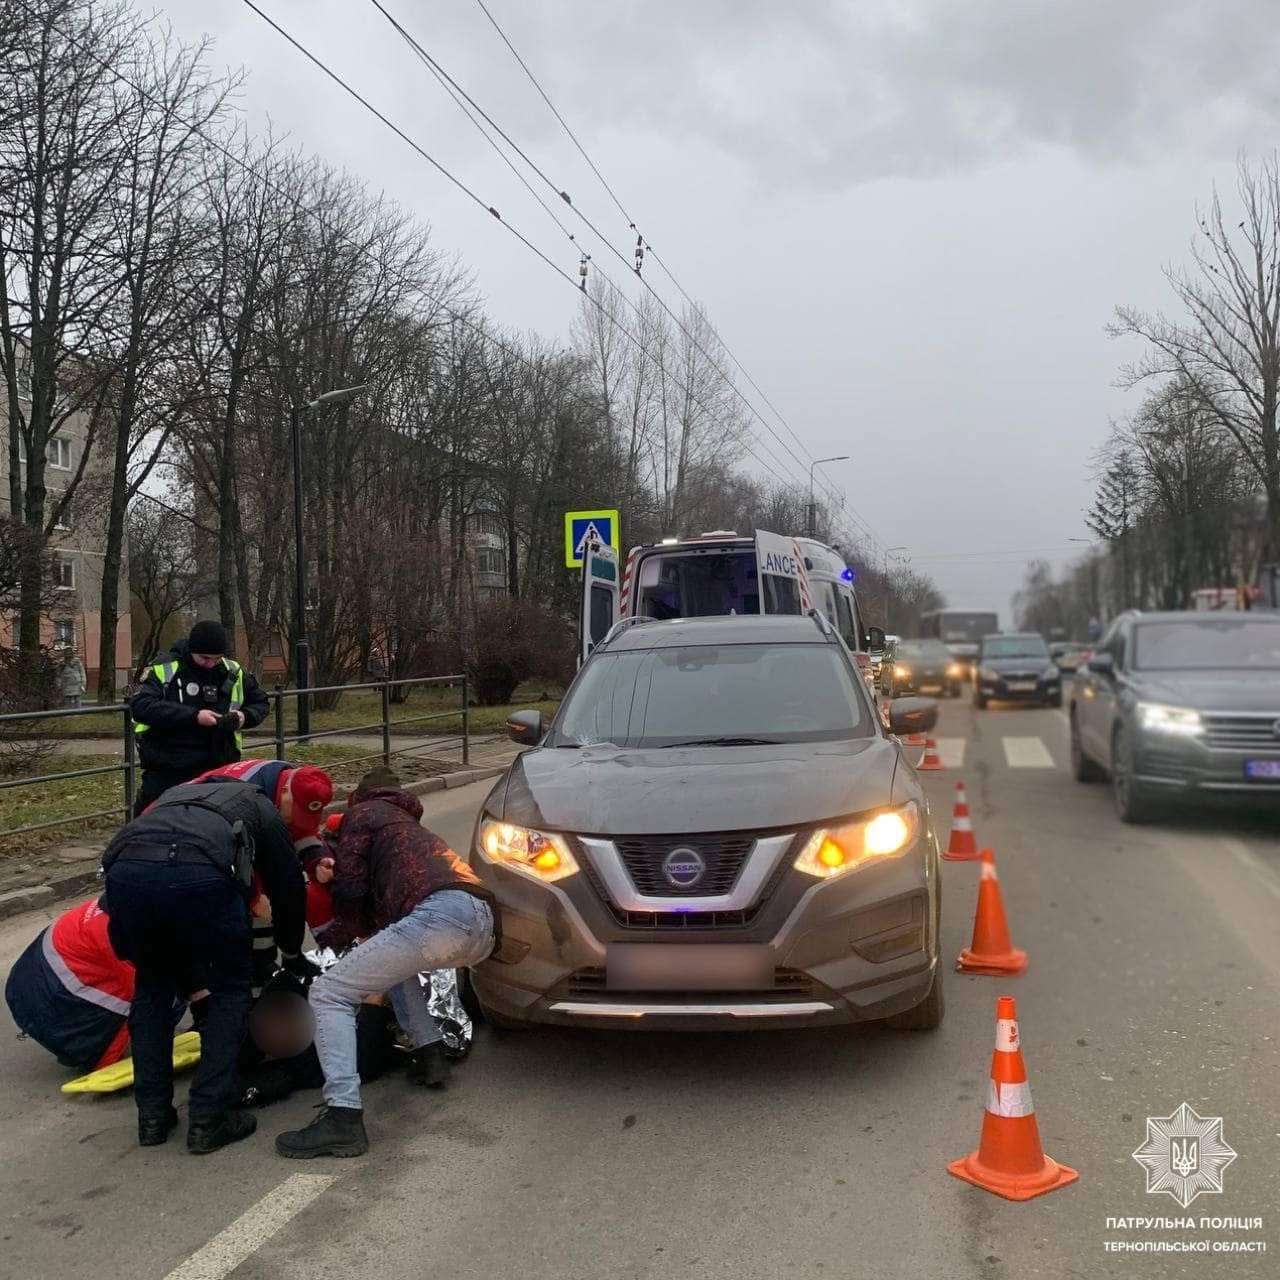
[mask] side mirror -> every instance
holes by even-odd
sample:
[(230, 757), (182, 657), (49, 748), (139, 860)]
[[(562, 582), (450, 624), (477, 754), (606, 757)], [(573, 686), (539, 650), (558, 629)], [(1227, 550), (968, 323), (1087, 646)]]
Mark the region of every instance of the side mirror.
[(1109, 677), (1114, 676), (1115, 672), (1114, 656), (1108, 652), (1097, 652), (1092, 655), (1088, 662), (1088, 669), (1093, 673)]
[(889, 707), (889, 731), (896, 736), (906, 736), (918, 733), (926, 733), (935, 727), (938, 717), (938, 703), (934, 699), (919, 697), (909, 697), (893, 700)]
[(506, 725), (509, 738), (518, 745), (535, 746), (540, 742), (544, 732), (542, 711), (535, 709), (512, 712), (507, 718)]
[(876, 626), (868, 627), (866, 639), (867, 648), (872, 651), (880, 651), (884, 649), (886, 641), (886, 632), (881, 628)]

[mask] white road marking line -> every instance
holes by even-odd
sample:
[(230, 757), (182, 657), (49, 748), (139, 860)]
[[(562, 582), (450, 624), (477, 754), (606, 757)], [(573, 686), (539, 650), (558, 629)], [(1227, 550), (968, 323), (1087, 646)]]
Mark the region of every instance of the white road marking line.
[(255, 1252), (294, 1217), (337, 1181), (336, 1175), (295, 1174), (270, 1192), (168, 1274), (164, 1280), (222, 1280)]
[(962, 738), (938, 738), (937, 743), (939, 757), (946, 768), (958, 768), (962, 767), (965, 755), (966, 739)]
[(1022, 737), (1004, 736), (1002, 740), (1007, 764), (1013, 768), (1054, 768), (1054, 761), (1040, 737)]
[(1273, 872), (1251, 851), (1240, 840), (1228, 837), (1221, 840), (1222, 845), (1229, 851), (1236, 860), (1255, 874), (1269, 893), (1280, 899), (1280, 885), (1277, 881)]

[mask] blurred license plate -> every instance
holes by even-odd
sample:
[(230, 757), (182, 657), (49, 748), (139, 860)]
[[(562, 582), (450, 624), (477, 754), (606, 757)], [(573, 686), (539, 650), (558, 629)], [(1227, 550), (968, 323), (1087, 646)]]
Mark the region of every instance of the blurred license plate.
[(1034, 691), (1037, 686), (1035, 681), (1009, 681), (1007, 685), (1008, 689), (1012, 692), (1025, 692)]
[(1245, 760), (1244, 765), (1244, 774), (1247, 779), (1280, 781), (1280, 759), (1270, 759), (1268, 760)]
[(691, 990), (722, 991), (770, 989), (774, 983), (774, 965), (772, 952), (768, 947), (748, 944), (610, 944), (606, 950), (606, 987), (613, 990)]

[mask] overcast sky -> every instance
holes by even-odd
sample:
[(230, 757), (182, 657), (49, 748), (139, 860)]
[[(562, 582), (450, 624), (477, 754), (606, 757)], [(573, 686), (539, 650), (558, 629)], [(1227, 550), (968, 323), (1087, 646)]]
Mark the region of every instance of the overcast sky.
[[(1087, 536), (1091, 452), (1133, 400), (1112, 385), (1127, 351), (1103, 332), (1115, 304), (1164, 305), (1163, 265), (1186, 258), (1197, 203), (1232, 185), (1236, 153), (1270, 150), (1280, 137), (1280, 21), (1271, 0), (487, 0), (491, 10), (679, 282), (708, 307), (713, 323), (813, 455), (853, 453), (827, 472), (885, 547), (904, 543), (953, 604), (999, 609), (1004, 622), (1029, 554), (1064, 564)], [(255, 125), (271, 122), (306, 147), (378, 185), (430, 223), (438, 244), (458, 252), (498, 321), (565, 337), (578, 302), (575, 293), (236, 0), (166, 0), (157, 6), (183, 36), (213, 35), (215, 61), (252, 72), (241, 101)], [(262, 5), (572, 274), (577, 254), (367, 0), (260, 0)], [(629, 256), (634, 237), (473, 0), (386, 0), (384, 4)]]

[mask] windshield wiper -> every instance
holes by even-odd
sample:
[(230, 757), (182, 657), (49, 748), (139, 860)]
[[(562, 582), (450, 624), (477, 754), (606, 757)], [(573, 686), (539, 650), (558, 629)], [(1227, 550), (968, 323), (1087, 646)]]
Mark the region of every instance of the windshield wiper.
[(736, 746), (759, 745), (777, 745), (779, 740), (756, 737), (708, 737), (688, 740), (664, 745), (664, 749), (699, 746)]

